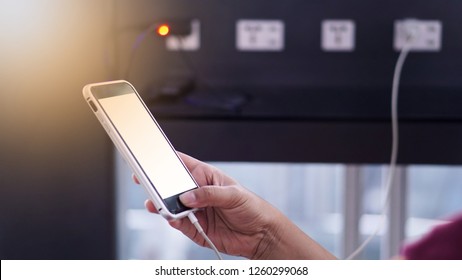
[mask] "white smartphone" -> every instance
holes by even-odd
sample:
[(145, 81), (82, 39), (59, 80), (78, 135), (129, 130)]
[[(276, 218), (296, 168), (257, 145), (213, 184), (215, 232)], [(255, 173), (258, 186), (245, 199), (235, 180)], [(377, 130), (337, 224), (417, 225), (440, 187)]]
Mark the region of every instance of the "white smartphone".
[(147, 192), (160, 214), (168, 220), (183, 218), (196, 209), (192, 209), (185, 206), (179, 201), (179, 195), (190, 190), (198, 188), (198, 184), (192, 176), (153, 116), (133, 86), (127, 81), (120, 80), (86, 85), (83, 89), (83, 96), (125, 160)]

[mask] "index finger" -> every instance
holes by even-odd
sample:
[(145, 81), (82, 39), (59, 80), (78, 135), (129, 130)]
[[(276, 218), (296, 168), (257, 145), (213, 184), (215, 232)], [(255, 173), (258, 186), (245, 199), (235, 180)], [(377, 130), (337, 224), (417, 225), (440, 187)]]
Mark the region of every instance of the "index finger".
[(177, 153), (183, 162), (190, 171), (191, 171), (197, 167), (198, 165), (203, 164), (202, 162), (188, 155), (181, 152), (177, 151)]

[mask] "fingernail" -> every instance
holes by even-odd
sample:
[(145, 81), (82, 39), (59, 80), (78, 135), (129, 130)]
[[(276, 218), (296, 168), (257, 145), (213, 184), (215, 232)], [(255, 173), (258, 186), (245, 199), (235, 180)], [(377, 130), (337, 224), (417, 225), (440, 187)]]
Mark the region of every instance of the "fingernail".
[(188, 192), (181, 194), (179, 198), (180, 198), (181, 202), (182, 202), (187, 205), (192, 203), (196, 202), (196, 194), (195, 196), (194, 192), (190, 191), (191, 192)]

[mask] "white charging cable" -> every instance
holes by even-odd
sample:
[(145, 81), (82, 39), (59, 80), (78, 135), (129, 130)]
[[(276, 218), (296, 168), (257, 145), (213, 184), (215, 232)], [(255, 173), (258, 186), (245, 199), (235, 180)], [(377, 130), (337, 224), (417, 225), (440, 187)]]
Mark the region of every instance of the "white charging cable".
[(203, 229), (199, 223), (197, 218), (193, 212), (192, 212), (188, 214), (188, 217), (191, 222), (196, 228), (199, 233), (205, 240), (211, 249), (213, 249), (219, 260), (223, 260), (223, 259), (220, 253), (216, 247), (210, 239), (206, 234)]
[(418, 29), (415, 28), (415, 20), (411, 20), (404, 24), (405, 42), (400, 52), (397, 62), (395, 66), (392, 86), (391, 105), (392, 140), (392, 146), (391, 157), (387, 177), (385, 183), (385, 197), (381, 211), (381, 217), (378, 225), (374, 232), (352, 253), (345, 259), (349, 260), (354, 259), (357, 255), (361, 253), (364, 249), (379, 232), (385, 223), (386, 212), (390, 204), (391, 191), (392, 189), (394, 176), (396, 168), (399, 143), (398, 111), (398, 98), (400, 79), (403, 66), (407, 56), (412, 48), (412, 44), (418, 36)]

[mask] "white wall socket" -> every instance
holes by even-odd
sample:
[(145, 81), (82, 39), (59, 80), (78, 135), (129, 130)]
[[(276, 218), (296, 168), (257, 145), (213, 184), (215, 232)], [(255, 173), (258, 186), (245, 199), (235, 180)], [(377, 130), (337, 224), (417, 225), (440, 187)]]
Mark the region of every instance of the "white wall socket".
[(328, 20), (323, 20), (321, 24), (321, 46), (322, 50), (330, 52), (349, 52), (355, 50), (355, 22), (352, 20), (340, 20), (330, 19)]
[(397, 51), (401, 50), (406, 44), (410, 44), (410, 51), (440, 51), (442, 47), (442, 23), (438, 20), (428, 20), (408, 19), (403, 20), (396, 20), (394, 26), (394, 49)]
[(200, 21), (196, 19), (191, 21), (191, 33), (187, 36), (180, 36), (182, 37), (171, 35), (166, 38), (166, 46), (167, 50), (174, 51), (196, 51), (200, 49)]
[(241, 51), (284, 51), (284, 22), (280, 20), (238, 20), (236, 24), (236, 48)]

